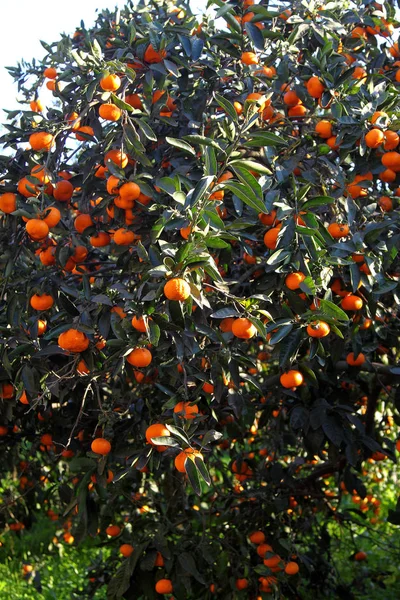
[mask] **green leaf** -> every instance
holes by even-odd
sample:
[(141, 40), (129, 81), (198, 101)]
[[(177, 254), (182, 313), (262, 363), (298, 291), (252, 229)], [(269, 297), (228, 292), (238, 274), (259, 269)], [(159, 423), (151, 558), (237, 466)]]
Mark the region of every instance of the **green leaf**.
[(210, 190), (210, 186), (214, 179), (214, 176), (205, 176), (199, 181), (194, 189), (189, 192), (186, 198), (185, 205), (186, 209), (188, 207), (194, 208), (205, 196)]
[(255, 195), (264, 205), (262, 189), (260, 185), (254, 175), (247, 170), (239, 167), (237, 165), (234, 168), (235, 172), (240, 180), (246, 185), (248, 185), (254, 193)]
[(206, 483), (207, 485), (211, 485), (211, 481), (210, 476), (202, 458), (199, 456), (195, 455), (194, 460), (195, 466), (196, 466), (198, 470), (200, 475)]
[(205, 175), (217, 175), (218, 169), (218, 165), (215, 150), (209, 146), (204, 147), (203, 153), (205, 160)]
[(225, 155), (226, 153), (216, 141), (210, 138), (198, 135), (186, 135), (188, 136), (184, 136), (184, 139), (191, 143), (196, 144), (208, 146), (211, 146), (217, 149), (217, 150)]
[(34, 395), (37, 390), (36, 391), (34, 372), (29, 365), (25, 364), (22, 369), (21, 376), (25, 389), (28, 393), (30, 395)]
[(175, 436), (179, 438), (182, 441), (188, 446), (190, 446), (190, 441), (187, 435), (183, 429), (174, 425), (166, 424), (166, 428)]
[(151, 439), (153, 443), (153, 444), (157, 445), (173, 447), (177, 447), (181, 446), (179, 444), (173, 437), (169, 436), (160, 436), (152, 438)]
[(100, 45), (96, 38), (94, 38), (92, 45), (92, 52), (94, 57), (98, 59), (101, 59), (102, 57), (102, 50)]
[(164, 64), (169, 73), (173, 75), (174, 77), (179, 78), (180, 76), (179, 70), (176, 64), (171, 61), (167, 59), (164, 59)]
[(250, 39), (255, 47), (260, 50), (264, 50), (264, 38), (262, 33), (258, 27), (254, 23), (248, 22), (245, 25), (246, 31)]
[(202, 491), (201, 487), (201, 483), (200, 479), (199, 472), (195, 464), (190, 458), (186, 458), (185, 463), (185, 469), (190, 483), (196, 495), (200, 496)]
[(202, 576), (200, 574), (196, 566), (195, 560), (192, 555), (187, 552), (180, 552), (178, 556), (178, 560), (183, 570), (193, 576), (200, 584), (205, 585), (206, 583)]
[(196, 152), (194, 148), (188, 143), (182, 140), (169, 137), (166, 137), (166, 142), (171, 145), (191, 154), (194, 156), (196, 155)]
[(293, 328), (293, 324), (289, 323), (291, 324), (284, 325), (280, 327), (279, 327), (278, 331), (272, 334), (269, 343), (272, 345), (276, 344), (286, 337), (291, 332)]
[(160, 327), (152, 320), (148, 320), (149, 340), (152, 345), (157, 346), (159, 342), (160, 336)]
[(342, 309), (332, 302), (321, 298), (320, 303), (320, 309), (319, 309), (321, 313), (330, 316), (339, 320), (348, 321), (349, 319), (348, 315)]
[(143, 119), (135, 119), (135, 123), (139, 126), (139, 128), (142, 132), (146, 138), (152, 141), (157, 141), (157, 137), (155, 133), (148, 123)]
[(266, 210), (265, 204), (259, 199), (258, 199), (253, 191), (249, 185), (236, 182), (228, 181), (224, 183), (224, 187), (228, 188), (231, 191), (245, 204), (249, 206), (258, 212), (265, 212)]
[(234, 107), (232, 103), (231, 102), (220, 95), (219, 94), (215, 94), (215, 96), (216, 100), (221, 107), (222, 107), (226, 114), (227, 114), (231, 117), (233, 121), (237, 122), (238, 120), (238, 116)]
[(271, 170), (264, 165), (251, 160), (241, 159), (236, 159), (238, 160), (233, 160), (228, 163), (228, 168), (230, 165), (233, 169), (236, 166), (249, 171), (255, 171), (267, 175), (272, 175)]
[(323, 206), (329, 204), (333, 204), (336, 202), (335, 198), (328, 196), (319, 196), (315, 197), (305, 201), (301, 208), (303, 210), (318, 206)]
[(287, 142), (280, 137), (272, 133), (263, 131), (252, 131), (252, 139), (247, 140), (243, 145), (245, 147), (253, 147), (276, 146), (286, 146)]

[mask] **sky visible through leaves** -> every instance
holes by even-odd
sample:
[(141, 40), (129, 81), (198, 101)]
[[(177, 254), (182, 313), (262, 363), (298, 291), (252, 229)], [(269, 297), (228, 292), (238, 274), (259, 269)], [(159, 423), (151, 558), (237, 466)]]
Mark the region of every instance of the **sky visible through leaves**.
[[(73, 33), (82, 19), (87, 27), (92, 26), (96, 18), (96, 10), (121, 8), (126, 4), (126, 0), (70, 0), (66, 2), (59, 0), (41, 0), (40, 5), (29, 0), (19, 0), (19, 2), (1, 2), (2, 32), (0, 39), (0, 83), (1, 95), (0, 124), (6, 120), (6, 115), (2, 109), (14, 110), (20, 107), (17, 101), (17, 88), (5, 67), (14, 66), (22, 59), (29, 61), (34, 57), (39, 61), (46, 53), (39, 40), (50, 43), (59, 38), (60, 33), (64, 32), (69, 34)], [(197, 13), (205, 12), (206, 0), (191, 0), (192, 9)]]

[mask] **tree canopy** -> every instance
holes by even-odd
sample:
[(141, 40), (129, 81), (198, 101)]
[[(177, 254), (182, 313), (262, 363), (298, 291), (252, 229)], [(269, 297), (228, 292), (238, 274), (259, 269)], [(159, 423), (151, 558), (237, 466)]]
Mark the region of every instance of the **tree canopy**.
[[(108, 598), (151, 599), (170, 593), (175, 599), (263, 598), (355, 597), (331, 560), (332, 523), (349, 532), (364, 527), (372, 536), (400, 524), (400, 503), (382, 518), (379, 491), (395, 475), (400, 403), (399, 386), (399, 113), (400, 55), (395, 7), (390, 2), (299, 2), (209, 1), (210, 13), (199, 22), (186, 2), (144, 0), (118, 11), (101, 10), (95, 24), (44, 46), (47, 56), (8, 68), (23, 99), (20, 110), (9, 111), (2, 142), (8, 152), (0, 157), (1, 366), (0, 447), (3, 472), (15, 482), (0, 511), (1, 540), (27, 535), (40, 505), (55, 525), (57, 544), (85, 544), (88, 539), (113, 551), (87, 584), (89, 596), (107, 584)], [(355, 542), (348, 559), (365, 562), (364, 551)], [(52, 93), (47, 107), (42, 99), (44, 86)]]

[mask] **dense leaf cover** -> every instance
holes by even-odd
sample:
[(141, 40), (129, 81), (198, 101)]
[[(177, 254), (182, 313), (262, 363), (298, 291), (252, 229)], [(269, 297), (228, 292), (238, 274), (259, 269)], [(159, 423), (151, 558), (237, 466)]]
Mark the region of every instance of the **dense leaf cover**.
[[(93, 29), (83, 27), (45, 47), (45, 59), (8, 68), (25, 100), (9, 117), (2, 141), (8, 151), (1, 158), (1, 406), (0, 449), (4, 471), (18, 473), (20, 493), (6, 498), (0, 517), (5, 534), (23, 536), (39, 503), (64, 530), (63, 542), (80, 544), (89, 535), (101, 544), (114, 544), (113, 566), (88, 585), (108, 585), (108, 598), (155, 598), (172, 591), (176, 599), (300, 597), (337, 597), (342, 585), (329, 558), (329, 520), (348, 526), (366, 515), (379, 531), (379, 498), (368, 493), (371, 482), (379, 482), (379, 462), (394, 461), (399, 417), (399, 195), (399, 104), (400, 61), (394, 8), (387, 2), (298, 2), (273, 7), (267, 2), (209, 2), (215, 10), (200, 23), (185, 6), (159, 0), (130, 5), (118, 12), (101, 11)], [(44, 108), (40, 94), (46, 85), (53, 99)], [(389, 519), (398, 526), (400, 512), (394, 505)], [(355, 508), (344, 503), (350, 493)]]

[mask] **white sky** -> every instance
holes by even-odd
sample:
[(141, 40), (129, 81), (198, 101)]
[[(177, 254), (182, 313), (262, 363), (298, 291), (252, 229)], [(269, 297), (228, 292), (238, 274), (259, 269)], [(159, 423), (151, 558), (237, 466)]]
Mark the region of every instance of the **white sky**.
[[(6, 115), (1, 109), (13, 110), (19, 107), (16, 101), (17, 88), (5, 67), (14, 66), (22, 59), (29, 61), (34, 57), (39, 60), (47, 53), (40, 44), (40, 40), (50, 43), (59, 39), (60, 33), (72, 34), (82, 19), (85, 23), (86, 27), (91, 26), (96, 18), (96, 10), (121, 8), (126, 4), (126, 0), (41, 0), (37, 2), (30, 0), (0, 0), (0, 13), (2, 25), (0, 39), (0, 83), (1, 95), (0, 124), (6, 120)], [(198, 13), (205, 9), (206, 0), (193, 0), (192, 5)]]

